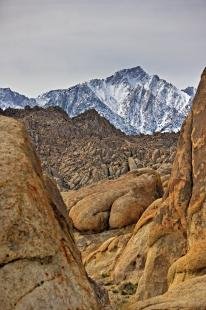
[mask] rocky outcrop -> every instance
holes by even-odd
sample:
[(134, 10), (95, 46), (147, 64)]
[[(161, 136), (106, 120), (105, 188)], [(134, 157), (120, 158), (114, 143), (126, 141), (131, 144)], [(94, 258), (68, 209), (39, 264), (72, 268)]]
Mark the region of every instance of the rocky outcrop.
[(101, 309), (101, 304), (95, 292), (100, 292), (92, 281), (90, 282), (85, 271), (78, 251), (74, 242), (73, 236), (70, 230), (70, 223), (67, 216), (65, 206), (55, 184), (47, 178), (43, 179), (40, 163), (22, 125), (13, 119), (0, 116), (0, 123), (0, 238), (0, 299), (1, 309), (7, 310), (16, 309), (22, 310), (31, 309), (86, 309)]
[(128, 164), (130, 172), (131, 171), (137, 169), (137, 165), (133, 157), (129, 157), (128, 160)]
[(126, 300), (128, 302), (128, 297), (134, 295), (136, 290), (136, 286), (131, 283), (127, 281), (115, 284), (111, 276), (114, 268), (115, 264), (132, 234), (132, 230), (134, 229), (134, 225), (130, 225), (120, 229), (114, 229), (108, 230), (98, 233), (84, 233), (74, 230), (74, 235), (76, 243), (81, 253), (83, 263), (88, 274), (99, 286), (104, 288), (107, 292), (109, 296), (110, 303), (113, 310), (119, 310)]
[(140, 169), (127, 173), (126, 175), (114, 180), (101, 182), (94, 185), (83, 188), (77, 191), (71, 191), (63, 194), (64, 200), (68, 208), (69, 215), (72, 220), (74, 227), (80, 231), (92, 231), (99, 232), (109, 228), (120, 228), (137, 222), (137, 221), (143, 212), (153, 201), (161, 196), (163, 192), (159, 175), (153, 169)]
[(205, 248), (206, 244), (205, 211), (205, 199), (206, 195), (205, 190), (206, 168), (206, 130), (205, 126), (206, 118), (206, 70), (204, 70), (193, 104), (192, 112), (188, 117), (182, 129), (178, 145), (177, 152), (169, 184), (168, 191), (165, 195), (152, 221), (152, 226), (149, 232), (148, 243), (148, 248), (144, 270), (138, 284), (136, 295), (136, 300), (144, 300), (133, 304), (129, 309), (205, 309), (206, 299), (206, 259)]
[(115, 262), (115, 265), (112, 272), (112, 276), (115, 283), (120, 283), (123, 281), (129, 281), (134, 284), (138, 283), (143, 273), (145, 266), (146, 259), (148, 250), (149, 249), (148, 242), (149, 233), (152, 228), (152, 222), (162, 201), (162, 198), (159, 198), (152, 203), (146, 210), (141, 217), (135, 226), (131, 237), (128, 241), (121, 254)]
[(94, 251), (87, 255), (85, 259), (84, 260), (84, 264), (87, 271), (89, 275), (93, 278), (97, 280), (110, 277), (112, 271), (114, 267), (115, 263), (128, 241), (131, 236), (131, 233), (124, 233), (117, 236), (114, 236), (109, 238)]
[(157, 296), (153, 298), (135, 303), (129, 306), (125, 306), (124, 310), (141, 310), (145, 309), (150, 310), (163, 310), (174, 309), (189, 310), (198, 309), (204, 310), (206, 302), (205, 303), (206, 296), (205, 292), (206, 280), (206, 275), (202, 275), (193, 277), (189, 280), (180, 281), (178, 285), (172, 287), (163, 295)]

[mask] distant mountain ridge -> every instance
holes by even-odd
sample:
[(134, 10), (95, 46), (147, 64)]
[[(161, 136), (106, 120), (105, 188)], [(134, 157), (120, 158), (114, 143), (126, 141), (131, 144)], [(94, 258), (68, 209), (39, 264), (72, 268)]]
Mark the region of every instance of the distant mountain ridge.
[(118, 71), (111, 76), (104, 79), (94, 79), (74, 86), (67, 89), (52, 90), (41, 95), (36, 98), (31, 99), (7, 89), (0, 89), (0, 108), (4, 109), (8, 107), (19, 108), (29, 105), (31, 106), (38, 105), (42, 107), (55, 106), (61, 107), (70, 117), (74, 117), (90, 109), (94, 109), (116, 127), (127, 134), (152, 134), (156, 132), (178, 132), (190, 108), (195, 91), (194, 87), (188, 87), (184, 90), (180, 90), (173, 85), (155, 75), (150, 75), (143, 70), (140, 66), (129, 69), (125, 69)]
[(33, 106), (36, 104), (36, 100), (32, 98), (29, 98), (17, 92), (13, 91), (9, 88), (0, 88), (0, 108), (4, 110), (9, 107), (18, 109), (19, 108), (23, 108), (27, 105)]

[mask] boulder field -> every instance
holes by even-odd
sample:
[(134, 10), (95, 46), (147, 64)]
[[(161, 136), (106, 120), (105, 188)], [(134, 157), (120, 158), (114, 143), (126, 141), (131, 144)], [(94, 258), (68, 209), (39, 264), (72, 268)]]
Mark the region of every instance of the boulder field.
[(95, 183), (104, 179), (115, 179), (133, 169), (150, 167), (158, 171), (162, 178), (163, 188), (167, 185), (172, 163), (175, 155), (178, 133), (159, 133), (152, 135), (128, 136), (119, 131), (105, 119), (98, 114), (94, 109), (86, 111), (82, 114), (71, 119), (60, 107), (49, 107), (41, 108), (36, 106), (32, 108), (27, 106), (25, 109), (13, 109), (9, 108), (4, 111), (0, 109), (0, 115), (12, 117), (20, 121), (24, 124), (36, 150), (41, 162), (43, 172), (47, 174), (55, 180), (62, 191), (74, 190)]

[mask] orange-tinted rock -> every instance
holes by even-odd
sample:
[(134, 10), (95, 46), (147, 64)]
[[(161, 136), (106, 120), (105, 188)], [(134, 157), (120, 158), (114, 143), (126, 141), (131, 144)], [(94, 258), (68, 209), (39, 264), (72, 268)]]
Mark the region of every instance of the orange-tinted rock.
[(49, 180), (45, 182), (43, 178), (40, 163), (22, 125), (12, 119), (0, 116), (0, 123), (0, 239), (0, 307), (5, 310), (16, 309), (20, 310), (33, 309), (86, 309), (100, 309), (100, 304), (94, 290), (93, 285), (88, 279), (72, 236), (69, 225), (64, 204), (53, 182)]
[[(206, 129), (205, 125), (206, 121), (206, 70), (204, 70), (196, 95), (193, 102), (192, 112), (188, 117), (182, 129), (178, 145), (177, 152), (169, 184), (168, 192), (163, 199), (163, 202), (158, 211), (153, 221), (153, 226), (149, 238), (149, 247), (144, 272), (139, 282), (136, 299), (144, 299), (154, 296), (156, 297), (141, 302), (137, 302), (129, 309), (205, 309), (206, 301), (206, 254), (205, 250), (206, 244), (206, 229), (205, 225), (206, 219), (205, 205), (206, 195), (205, 185), (206, 179)], [(155, 266), (154, 261), (160, 259), (160, 252), (162, 255), (160, 261)], [(159, 285), (159, 291), (155, 289)], [(163, 293), (166, 293), (160, 296), (156, 296)]]
[(115, 261), (115, 265), (113, 269), (112, 275), (115, 283), (119, 283), (124, 280), (131, 281), (129, 282), (137, 283), (142, 275), (143, 271), (144, 271), (146, 258), (149, 246), (148, 241), (149, 233), (152, 228), (153, 222), (152, 221), (161, 203), (162, 199), (161, 198), (154, 201), (146, 210), (142, 215), (135, 227), (131, 237), (128, 242), (126, 246), (122, 251), (121, 255), (119, 255), (118, 260)]
[(98, 182), (96, 185), (89, 186), (76, 191), (72, 191), (67, 193), (63, 193), (63, 197), (69, 211), (69, 215), (72, 220), (74, 227), (80, 231), (102, 231), (108, 228), (120, 228), (130, 224), (136, 223), (143, 212), (149, 205), (153, 201), (162, 195), (162, 187), (159, 175), (152, 169), (139, 169), (128, 173), (115, 180)]
[(99, 279), (105, 277), (109, 277), (114, 267), (116, 261), (119, 255), (122, 251), (125, 246), (131, 235), (129, 232), (128, 234), (124, 234), (107, 239), (99, 248), (91, 253), (85, 258), (84, 263), (86, 269), (88, 273), (91, 277), (95, 279)]
[(201, 310), (205, 309), (206, 301), (205, 303), (206, 297), (205, 290), (206, 282), (206, 275), (202, 276), (198, 276), (190, 279), (191, 280), (186, 280), (173, 288), (169, 289), (164, 295), (160, 295), (149, 299), (131, 304), (130, 307), (127, 303), (122, 309), (127, 310), (167, 310), (171, 309), (171, 310), (175, 309), (180, 310), (192, 310), (194, 309)]
[(130, 224), (136, 223), (146, 208), (155, 200), (160, 196), (159, 192), (161, 187), (161, 183), (159, 179), (157, 174), (153, 173), (149, 174), (146, 173), (138, 177), (136, 184), (136, 188), (132, 189), (126, 194), (122, 196), (115, 200), (111, 208), (109, 222), (109, 227), (114, 228), (123, 227)]
[(101, 231), (107, 228), (108, 226), (109, 217), (111, 206), (116, 199), (120, 197), (124, 192), (123, 190), (117, 191), (113, 190), (109, 190), (102, 193), (94, 193), (86, 197), (81, 200), (70, 210), (69, 215), (72, 220), (74, 227), (80, 231), (97, 231), (95, 232)]

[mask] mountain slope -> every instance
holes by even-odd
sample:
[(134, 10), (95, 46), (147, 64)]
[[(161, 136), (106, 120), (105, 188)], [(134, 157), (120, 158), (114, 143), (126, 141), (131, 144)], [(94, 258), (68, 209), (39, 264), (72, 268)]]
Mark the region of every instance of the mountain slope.
[[(76, 85), (67, 89), (52, 90), (29, 101), (30, 106), (36, 104), (42, 107), (53, 106), (60, 106), (70, 117), (74, 117), (90, 109), (95, 109), (100, 115), (105, 117), (109, 122), (122, 131), (128, 134), (137, 134), (142, 133), (147, 134), (151, 134), (155, 132), (178, 132), (185, 117), (190, 109), (194, 91), (193, 87), (189, 87), (184, 90), (180, 90), (170, 83), (161, 79), (156, 75), (149, 75), (140, 66), (133, 68), (120, 70), (113, 75), (104, 79), (94, 79), (84, 83)], [(0, 99), (0, 107), (3, 108), (10, 106), (15, 107), (15, 106), (22, 107), (26, 105), (24, 101), (20, 104), (13, 99), (13, 102), (9, 99), (7, 104)]]

